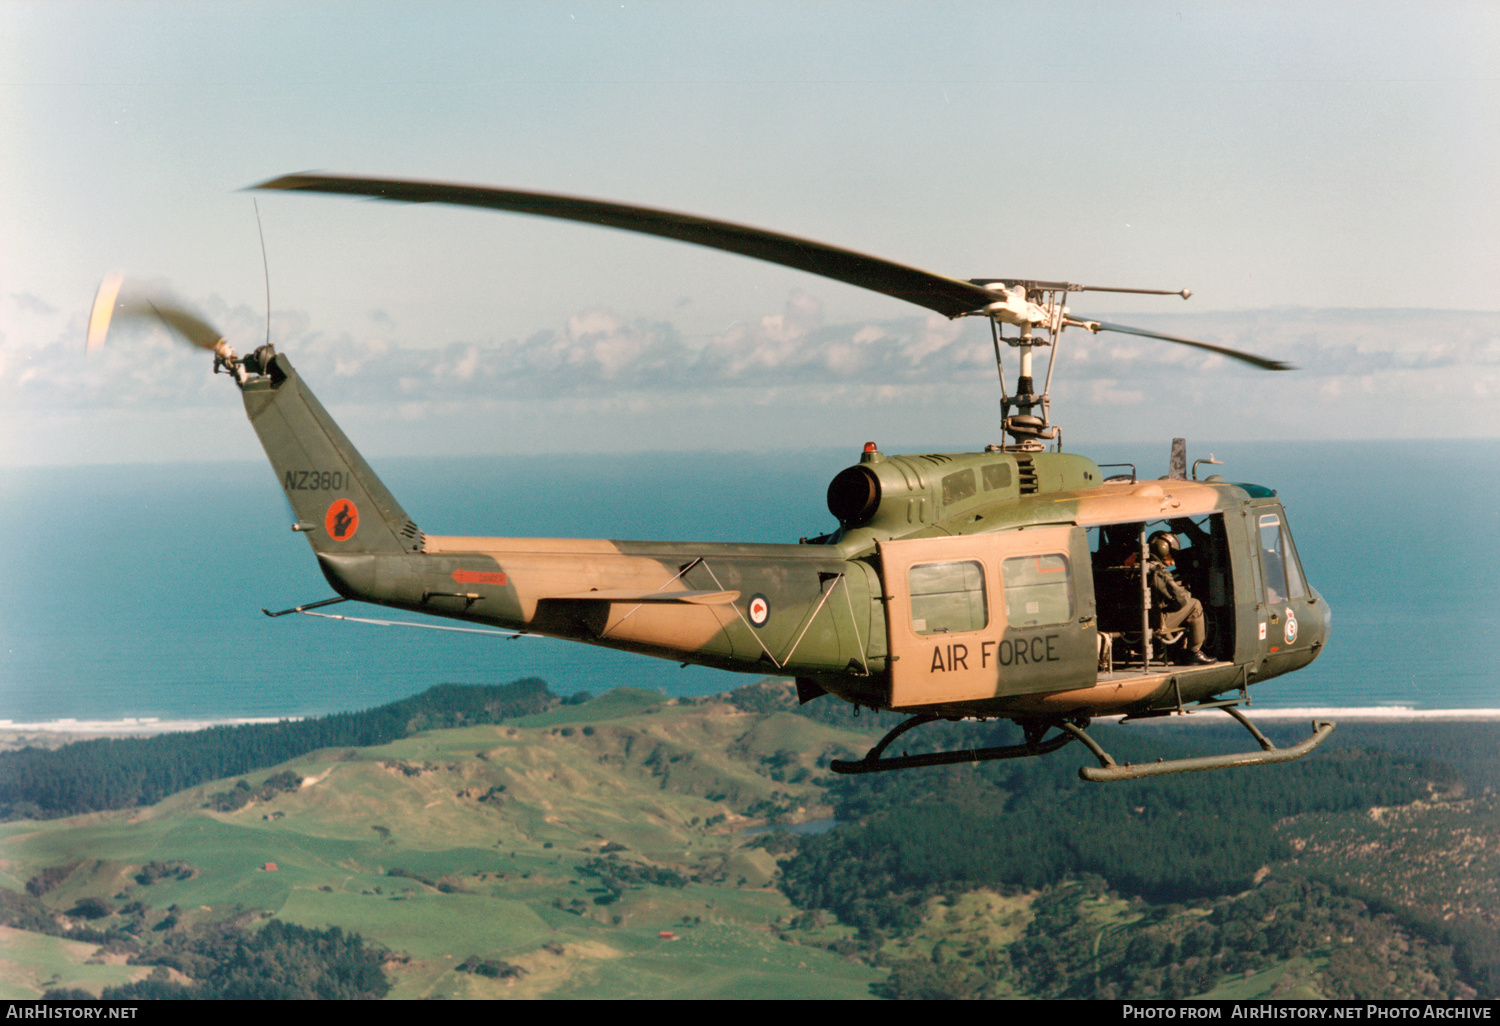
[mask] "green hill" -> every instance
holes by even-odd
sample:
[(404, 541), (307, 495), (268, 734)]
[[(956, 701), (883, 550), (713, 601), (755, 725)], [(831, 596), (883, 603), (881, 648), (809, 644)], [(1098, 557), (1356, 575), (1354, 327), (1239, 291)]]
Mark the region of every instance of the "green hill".
[[(1076, 782), (1074, 756), (836, 779), (827, 761), (861, 753), (888, 724), (816, 703), (800, 711), (786, 682), (768, 682), (697, 702), (626, 689), (567, 705), (528, 683), (525, 706), (494, 706), (494, 690), (427, 693), (400, 706), (399, 737), (378, 745), (324, 747), (243, 776), (202, 782), (145, 806), (0, 825), (0, 998), (25, 999), (74, 988), (92, 994), (136, 980), (158, 990), (203, 983), (277, 921), (279, 951), (327, 951), (353, 965), (373, 950), (393, 997), (1278, 997), (1493, 996), (1500, 802), (1465, 789), (1452, 770), (1367, 748), (1336, 749), (1293, 765), (1102, 786)], [(1493, 732), (1466, 730), (1434, 739), (1446, 754), (1494, 744)], [(838, 818), (837, 828), (817, 836), (750, 830)], [(950, 733), (1007, 729), (958, 724), (931, 728), (939, 741)], [(322, 978), (338, 994), (348, 974), (333, 962)], [(1131, 755), (1124, 732), (1106, 743)]]
[[(312, 928), (336, 927), (387, 947), (391, 996), (865, 997), (881, 972), (826, 950), (780, 941), (777, 926), (797, 911), (772, 885), (777, 861), (742, 832), (772, 814), (828, 816), (818, 785), (777, 781), (759, 770), (762, 747), (797, 744), (799, 762), (811, 767), (822, 753), (862, 742), (834, 729), (800, 720), (776, 728), (726, 702), (678, 706), (653, 693), (623, 691), (513, 722), (435, 730), (374, 747), (323, 749), (246, 778), (252, 793), (268, 777), (291, 770), (301, 786), (224, 813), (206, 806), (235, 783), (222, 780), (187, 789), (146, 808), (0, 825), (0, 885), (20, 894), (50, 868), (68, 870), (36, 900), (63, 924), (116, 933), (103, 947), (140, 946), (147, 957), (170, 937), (209, 922), (278, 920)], [(95, 958), (95, 947), (29, 933), (38, 954), (0, 974), (0, 997), (35, 998), (48, 987), (89, 989), (148, 977), (153, 966), (126, 966), (124, 954)], [(682, 886), (628, 881), (631, 866), (672, 874)], [(110, 914), (88, 921), (65, 914), (87, 898), (106, 904)], [(135, 879), (152, 862), (191, 868), (144, 885)], [(610, 876), (617, 892), (583, 869), (599, 861), (627, 868)]]

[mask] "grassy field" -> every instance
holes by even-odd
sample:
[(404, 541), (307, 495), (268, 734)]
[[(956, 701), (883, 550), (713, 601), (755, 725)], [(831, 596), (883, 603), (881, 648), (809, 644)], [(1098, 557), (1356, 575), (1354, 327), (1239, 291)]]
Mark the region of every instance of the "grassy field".
[(37, 998), (49, 988), (77, 988), (96, 993), (106, 986), (123, 984), (146, 976), (150, 969), (125, 966), (123, 956), (108, 962), (94, 957), (97, 946), (0, 926), (0, 990), (0, 998), (13, 999)]
[(1233, 1000), (1246, 1001), (1270, 999), (1294, 1001), (1323, 999), (1323, 995), (1311, 982), (1312, 975), (1326, 967), (1328, 959), (1299, 957), (1289, 960), (1266, 971), (1252, 974), (1241, 979), (1228, 980), (1201, 996), (1206, 1000)]
[[(305, 778), (301, 789), (224, 814), (204, 807), (210, 795), (234, 784), (224, 780), (180, 793), (148, 809), (0, 826), (0, 884), (17, 891), (45, 868), (79, 863), (44, 902), (61, 913), (85, 898), (103, 899), (116, 909), (140, 902), (144, 922), (159, 925), (172, 911), (180, 925), (249, 911), (314, 928), (337, 926), (388, 947), (395, 997), (866, 997), (880, 971), (778, 937), (794, 910), (772, 885), (776, 860), (743, 832), (760, 821), (735, 813), (757, 805), (808, 819), (828, 815), (810, 778), (821, 754), (864, 744), (863, 739), (789, 715), (754, 717), (725, 704), (674, 705), (654, 692), (623, 691), (509, 724), (429, 732), (378, 748), (321, 751), (248, 777), (251, 786), (285, 768)], [(31, 998), (50, 985), (98, 989), (145, 975), (146, 969), (88, 964), (97, 947), (11, 930), (0, 967), (0, 998)], [(580, 868), (601, 857), (680, 875), (686, 886), (636, 882), (616, 895)], [(187, 863), (192, 877), (137, 884), (135, 874), (149, 861)], [(454, 970), (468, 958), (506, 962), (525, 971), (502, 980)], [(776, 776), (804, 776), (803, 784), (772, 780), (761, 761), (780, 753)]]

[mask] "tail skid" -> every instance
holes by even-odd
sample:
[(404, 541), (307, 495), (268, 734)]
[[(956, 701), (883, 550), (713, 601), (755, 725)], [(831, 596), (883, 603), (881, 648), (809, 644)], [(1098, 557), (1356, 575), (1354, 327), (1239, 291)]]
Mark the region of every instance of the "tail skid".
[(348, 601), (344, 596), (306, 604), (275, 612), (263, 608), (262, 612), (268, 617), (275, 618), (291, 614), (300, 614), (334, 620), (382, 626), (401, 626), (422, 629), (507, 637), (511, 639), (522, 637), (541, 637), (526, 631), (505, 631), (475, 628), (465, 628), (412, 622), (386, 620), (317, 612), (312, 611), (319, 608)]

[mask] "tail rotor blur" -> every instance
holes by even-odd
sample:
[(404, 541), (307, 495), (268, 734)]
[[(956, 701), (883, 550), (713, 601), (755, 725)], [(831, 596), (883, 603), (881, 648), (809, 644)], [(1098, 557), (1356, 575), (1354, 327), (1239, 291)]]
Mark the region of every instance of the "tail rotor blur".
[(276, 353), (269, 343), (243, 358), (239, 357), (219, 330), (179, 301), (163, 293), (138, 292), (129, 288), (122, 277), (114, 276), (103, 281), (96, 295), (89, 319), (85, 351), (91, 353), (102, 347), (113, 323), (157, 324), (166, 328), (170, 334), (194, 347), (214, 353), (214, 373), (227, 372), (243, 387), (251, 373), (262, 373)]
[(86, 351), (93, 352), (102, 347), (112, 322), (152, 322), (161, 324), (179, 338), (198, 348), (217, 352), (225, 342), (223, 335), (205, 320), (170, 297), (127, 294), (123, 277), (113, 276), (104, 280), (98, 291), (90, 314)]

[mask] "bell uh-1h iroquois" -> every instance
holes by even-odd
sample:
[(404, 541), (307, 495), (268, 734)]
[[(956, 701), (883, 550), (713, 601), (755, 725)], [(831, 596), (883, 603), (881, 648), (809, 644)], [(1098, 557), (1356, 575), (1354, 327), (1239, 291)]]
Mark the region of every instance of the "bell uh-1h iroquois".
[[(1095, 781), (1287, 760), (1309, 753), (1333, 731), (1324, 721), (1298, 746), (1277, 749), (1238, 712), (1250, 685), (1307, 666), (1327, 641), (1331, 611), (1301, 572), (1283, 509), (1270, 488), (1188, 475), (1184, 447), (1174, 442), (1172, 474), (1158, 481), (1105, 472), (1090, 458), (1061, 451), (1061, 430), (1049, 421), (1051, 368), (1065, 328), (1124, 332), (1204, 349), (1272, 371), (1287, 365), (1215, 345), (1071, 316), (1063, 301), (1081, 291), (1175, 293), (1014, 279), (953, 279), (802, 239), (682, 214), (563, 196), (449, 184), (306, 174), (274, 179), (255, 188), (349, 194), (394, 201), (475, 206), (568, 219), (668, 237), (771, 261), (895, 296), (946, 315), (987, 317), (992, 327), (1006, 443), (976, 453), (887, 455), (868, 443), (859, 462), (835, 475), (826, 495), (837, 529), (799, 544), (719, 544), (437, 536), (419, 530), (309, 390), (288, 360), (268, 343), (240, 357), (212, 326), (170, 301), (122, 296), (118, 278), (102, 286), (90, 321), (90, 346), (102, 341), (112, 316), (150, 317), (215, 355), (214, 370), (230, 374), (297, 519), (338, 597), (284, 612), (355, 600), (734, 671), (792, 675), (803, 701), (829, 694), (860, 706), (912, 714), (861, 759), (832, 764), (843, 773), (1046, 754), (1077, 739), (1099, 759), (1079, 774)], [(1218, 708), (1227, 711), (1255, 736), (1260, 752), (1119, 766), (1084, 730), (1095, 716), (1155, 717)], [(884, 757), (895, 737), (934, 719), (1010, 718), (1023, 729), (1024, 743), (963, 751)], [(1202, 620), (1155, 598), (1159, 574), (1175, 555), (1175, 588), (1201, 606)], [(1005, 346), (1019, 351), (1015, 390), (1007, 394), (1001, 357)], [(1041, 391), (1033, 379), (1033, 351), (1053, 348)]]

